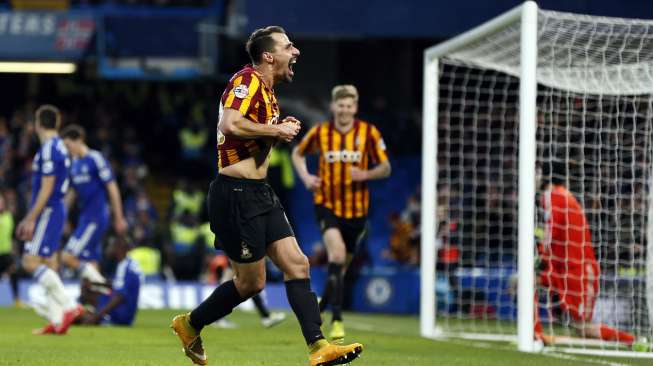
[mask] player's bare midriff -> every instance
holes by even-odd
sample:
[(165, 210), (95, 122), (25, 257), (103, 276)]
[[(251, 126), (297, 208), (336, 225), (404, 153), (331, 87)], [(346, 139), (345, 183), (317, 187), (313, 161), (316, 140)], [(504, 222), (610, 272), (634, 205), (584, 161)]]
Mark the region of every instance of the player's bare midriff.
[(267, 177), (267, 172), (269, 164), (270, 153), (268, 152), (263, 162), (258, 167), (254, 157), (248, 158), (236, 163), (220, 169), (219, 175), (220, 174), (235, 178), (248, 179), (263, 179)]

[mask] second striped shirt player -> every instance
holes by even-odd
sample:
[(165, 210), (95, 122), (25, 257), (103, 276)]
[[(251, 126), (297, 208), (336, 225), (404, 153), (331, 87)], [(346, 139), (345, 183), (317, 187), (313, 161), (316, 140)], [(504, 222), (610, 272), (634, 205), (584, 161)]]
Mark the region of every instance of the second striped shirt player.
[[(379, 130), (370, 123), (356, 118), (358, 103), (358, 93), (354, 85), (340, 85), (333, 88), (331, 108), (333, 120), (320, 123), (312, 128), (294, 150), (292, 156), (293, 163), (300, 177), (308, 189), (314, 192), (314, 199), (316, 214), (328, 255), (328, 278), (320, 305), (321, 312), (329, 304), (333, 312), (330, 336), (333, 340), (343, 340), (345, 333), (342, 317), (343, 279), (345, 270), (351, 261), (358, 245), (366, 233), (369, 204), (369, 192), (366, 181), (389, 177), (391, 170), (391, 166), (386, 153), (386, 148)], [(305, 154), (319, 154), (319, 164), (317, 176), (308, 172)]]

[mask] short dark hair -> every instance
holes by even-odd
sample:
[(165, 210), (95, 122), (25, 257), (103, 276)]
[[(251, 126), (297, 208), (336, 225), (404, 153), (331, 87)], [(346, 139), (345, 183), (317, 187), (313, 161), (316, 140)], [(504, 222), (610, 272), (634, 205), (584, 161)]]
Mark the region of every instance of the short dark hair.
[(63, 128), (60, 134), (62, 139), (70, 139), (76, 141), (80, 140), (85, 141), (86, 135), (84, 128), (82, 126), (75, 124), (71, 124)]
[(262, 53), (273, 51), (275, 44), (274, 39), (270, 36), (274, 33), (286, 34), (285, 30), (279, 26), (268, 26), (268, 27), (257, 29), (251, 34), (246, 44), (246, 50), (253, 64), (257, 64), (261, 59)]
[(60, 126), (61, 122), (61, 114), (59, 110), (56, 106), (48, 104), (39, 106), (35, 113), (35, 119), (37, 124), (46, 129), (53, 129), (58, 130)]
[(567, 164), (567, 162), (555, 160), (543, 163), (542, 171), (543, 181), (551, 183), (555, 185), (566, 185), (568, 177), (569, 170)]

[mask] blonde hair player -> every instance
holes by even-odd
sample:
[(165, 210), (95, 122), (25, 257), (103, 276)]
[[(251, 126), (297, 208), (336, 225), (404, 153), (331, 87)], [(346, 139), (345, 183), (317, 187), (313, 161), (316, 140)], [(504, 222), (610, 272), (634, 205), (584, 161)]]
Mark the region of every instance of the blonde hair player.
[[(324, 293), (319, 307), (323, 312), (328, 304), (332, 307), (332, 320), (330, 334), (332, 340), (341, 341), (346, 336), (342, 317), (343, 277), (357, 247), (366, 234), (369, 205), (369, 191), (366, 182), (387, 177), (391, 174), (391, 166), (386, 153), (386, 147), (380, 132), (373, 124), (356, 118), (359, 97), (357, 89), (352, 85), (338, 85), (333, 88), (331, 106), (332, 120), (319, 123), (308, 132), (292, 153), (292, 161), (306, 188), (313, 192), (316, 216), (328, 254), (328, 275)], [(316, 174), (309, 173), (306, 162), (305, 154), (319, 154), (319, 166)]]

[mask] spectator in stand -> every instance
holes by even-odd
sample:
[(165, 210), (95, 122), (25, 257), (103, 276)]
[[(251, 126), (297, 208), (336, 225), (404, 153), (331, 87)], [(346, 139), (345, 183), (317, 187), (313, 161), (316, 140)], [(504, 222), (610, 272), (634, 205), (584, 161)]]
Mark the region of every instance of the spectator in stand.
[(123, 167), (122, 174), (121, 195), (124, 199), (125, 203), (129, 200), (133, 200), (142, 189), (143, 184), (138, 174), (137, 167), (132, 166)]
[(9, 278), (14, 302), (17, 307), (21, 307), (21, 302), (18, 296), (18, 281), (16, 265), (17, 252), (13, 241), (14, 221), (13, 216), (6, 203), (4, 192), (0, 190), (0, 276), (7, 274)]
[(186, 124), (178, 131), (178, 136), (180, 147), (180, 153), (181, 157), (179, 170), (183, 172), (184, 176), (199, 179), (205, 177), (208, 169), (205, 163), (204, 150), (207, 144), (209, 138), (209, 134), (208, 130), (201, 120), (195, 119), (191, 116), (186, 119)]
[(382, 256), (393, 259), (401, 263), (416, 264), (416, 254), (414, 249), (411, 244), (410, 236), (413, 230), (412, 223), (402, 220), (399, 214), (395, 213), (391, 213), (388, 219), (391, 230), (391, 234), (389, 240), (389, 248), (384, 251)]
[(177, 218), (172, 221), (170, 225), (170, 244), (166, 251), (169, 266), (171, 267), (176, 279), (185, 280), (198, 280), (203, 270), (205, 247), (200, 228), (196, 217), (190, 211), (186, 210)]
[(419, 264), (420, 233), (420, 217), (421, 207), (419, 194), (419, 190), (418, 192), (410, 196), (407, 201), (406, 206), (401, 214), (393, 213), (389, 216), (389, 224), (391, 228), (391, 234), (389, 240), (389, 248), (382, 253), (384, 257), (396, 260), (401, 263), (415, 265)]
[[(132, 225), (137, 222), (141, 223), (154, 224), (158, 219), (158, 215), (156, 210), (144, 189), (139, 189), (135, 196), (132, 196), (126, 199), (124, 206), (125, 215), (129, 224)], [(147, 219), (143, 218), (143, 215), (147, 216)]]
[(136, 262), (141, 270), (143, 275), (147, 278), (158, 278), (161, 274), (161, 262), (162, 260), (160, 251), (158, 249), (148, 245), (142, 245), (136, 247), (129, 251), (128, 256)]
[(290, 195), (295, 183), (292, 162), (289, 148), (287, 144), (278, 143), (271, 151), (267, 180), (277, 195), (283, 206), (287, 211), (291, 211), (291, 204)]
[(9, 180), (11, 180), (11, 170), (13, 159), (13, 153), (11, 137), (9, 133), (8, 124), (5, 118), (0, 117), (0, 186), (7, 185), (9, 184)]
[(187, 179), (180, 179), (178, 185), (173, 192), (172, 195), (169, 217), (172, 220), (181, 216), (184, 211), (189, 211), (195, 218), (199, 218), (205, 205), (205, 194), (194, 185), (190, 183)]

